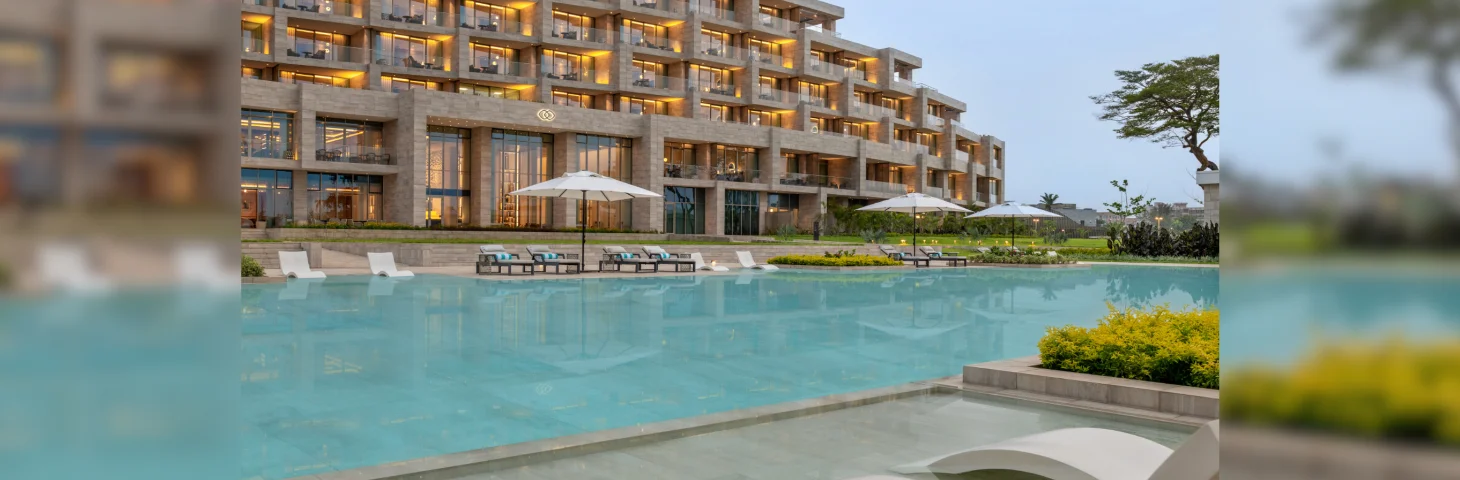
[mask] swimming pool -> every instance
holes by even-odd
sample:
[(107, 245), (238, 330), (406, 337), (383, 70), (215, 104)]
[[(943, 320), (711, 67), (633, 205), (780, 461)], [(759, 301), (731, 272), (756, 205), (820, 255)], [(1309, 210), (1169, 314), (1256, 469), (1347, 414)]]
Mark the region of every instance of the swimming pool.
[(778, 272), (737, 275), (507, 281), (427, 275), (404, 281), (364, 277), (243, 286), (242, 385), (242, 478), (284, 478), (867, 389), (957, 374), (963, 364), (1033, 354), (1046, 325), (1094, 324), (1110, 303), (1117, 305), (1168, 303), (1175, 306), (1216, 302), (1219, 272), (1209, 268), (1097, 266), (1087, 270), (941, 269), (847, 273)]

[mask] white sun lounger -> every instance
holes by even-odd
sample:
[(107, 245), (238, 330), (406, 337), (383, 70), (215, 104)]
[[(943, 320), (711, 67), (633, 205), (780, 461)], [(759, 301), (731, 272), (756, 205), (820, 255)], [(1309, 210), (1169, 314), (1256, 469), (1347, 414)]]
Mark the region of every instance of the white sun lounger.
[(307, 252), (303, 251), (279, 251), (280, 265), (283, 273), (285, 277), (301, 278), (307, 279), (312, 278), (326, 278), (326, 274), (321, 271), (314, 271), (310, 270), (308, 259)]
[(86, 251), (82, 247), (68, 244), (48, 245), (40, 247), (38, 259), (41, 282), (47, 285), (77, 292), (103, 292), (111, 289), (112, 283), (91, 269)]
[(922, 473), (959, 474), (980, 470), (1014, 470), (1057, 480), (1206, 480), (1218, 478), (1218, 420), (1203, 426), (1174, 451), (1153, 441), (1127, 433), (1099, 428), (1077, 428), (1056, 430), (1007, 440), (894, 468), (894, 472), (906, 474)]
[(237, 289), (239, 284), (238, 275), (228, 271), (223, 265), (219, 251), (216, 247), (208, 245), (181, 245), (176, 248), (174, 255), (174, 262), (175, 274), (179, 283), (185, 285), (200, 285), (210, 289), (225, 290)]
[(691, 254), (690, 258), (695, 261), (695, 270), (706, 270), (720, 272), (725, 272), (729, 271), (728, 267), (713, 265), (709, 265), (705, 262), (701, 253), (696, 252)]
[(751, 252), (745, 251), (736, 251), (736, 255), (739, 262), (743, 268), (754, 269), (759, 269), (769, 271), (779, 270), (778, 266), (765, 264), (757, 264), (751, 256)]
[(392, 252), (382, 252), (378, 253), (372, 252), (367, 254), (372, 275), (388, 277), (414, 277), (413, 272), (406, 270), (397, 270)]

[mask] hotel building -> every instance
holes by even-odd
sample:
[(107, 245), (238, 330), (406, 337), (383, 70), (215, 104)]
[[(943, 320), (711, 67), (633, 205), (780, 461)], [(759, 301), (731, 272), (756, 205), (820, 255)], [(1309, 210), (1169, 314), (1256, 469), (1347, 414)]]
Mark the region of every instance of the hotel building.
[[(959, 121), (967, 105), (913, 79), (923, 60), (900, 50), (859, 45), (835, 30), (844, 8), (815, 0), (353, 0), (242, 0), (241, 160), (244, 228), (335, 221), (380, 221), (432, 226), (475, 225), (572, 228), (584, 214), (590, 227), (685, 234), (758, 235), (787, 223), (808, 229), (826, 202), (859, 204), (919, 191), (972, 207), (1002, 201), (1005, 145), (996, 137), (974, 133)], [(574, 201), (511, 196), (510, 191), (584, 168), (664, 194), (661, 198), (579, 206)]]

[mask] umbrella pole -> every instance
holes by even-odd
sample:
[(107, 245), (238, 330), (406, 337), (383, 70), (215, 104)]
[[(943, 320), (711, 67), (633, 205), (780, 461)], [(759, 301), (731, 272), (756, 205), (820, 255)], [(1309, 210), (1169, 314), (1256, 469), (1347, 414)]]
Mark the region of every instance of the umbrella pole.
[(582, 268), (586, 266), (587, 262), (586, 257), (586, 189), (580, 199), (580, 213), (579, 211), (581, 228), (580, 259), (580, 273), (582, 273)]
[(916, 207), (914, 206), (912, 210), (912, 216), (914, 224), (913, 244), (913, 248), (911, 250), (912, 254), (916, 256), (917, 248), (917, 235), (918, 231), (916, 221), (917, 221), (916, 212)]
[(1010, 247), (1014, 247), (1013, 243), (1015, 238), (1014, 231), (1015, 230), (1014, 225), (1014, 217), (1010, 217)]

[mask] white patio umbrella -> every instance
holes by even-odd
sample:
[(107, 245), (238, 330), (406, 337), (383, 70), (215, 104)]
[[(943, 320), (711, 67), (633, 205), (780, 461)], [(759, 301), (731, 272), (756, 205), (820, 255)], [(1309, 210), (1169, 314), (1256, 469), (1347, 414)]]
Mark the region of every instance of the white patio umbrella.
[(1009, 218), (1011, 227), (1010, 231), (1011, 235), (1010, 245), (1013, 246), (1013, 218), (1056, 217), (1060, 217), (1061, 215), (1049, 212), (1035, 207), (1017, 204), (1013, 202), (1008, 202), (980, 211), (965, 218)]
[(567, 173), (560, 177), (511, 192), (510, 195), (532, 196), (576, 199), (580, 200), (579, 212), (581, 228), (580, 260), (586, 267), (586, 201), (616, 201), (638, 198), (663, 197), (661, 195), (627, 183), (589, 171)]
[(917, 228), (916, 223), (916, 215), (919, 211), (928, 212), (946, 212), (950, 211), (959, 212), (971, 212), (968, 209), (935, 197), (928, 196), (921, 193), (909, 193), (857, 209), (861, 211), (876, 211), (909, 213), (913, 216), (914, 224), (913, 245), (916, 249)]

